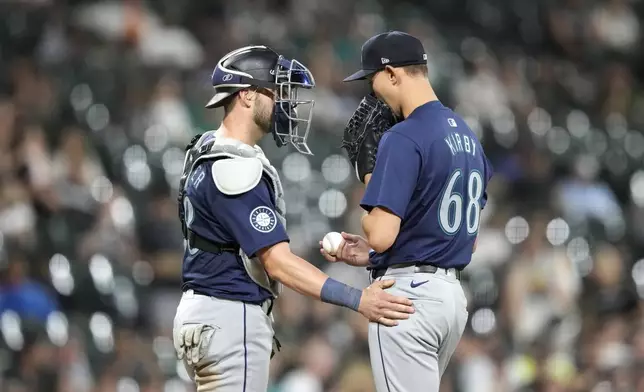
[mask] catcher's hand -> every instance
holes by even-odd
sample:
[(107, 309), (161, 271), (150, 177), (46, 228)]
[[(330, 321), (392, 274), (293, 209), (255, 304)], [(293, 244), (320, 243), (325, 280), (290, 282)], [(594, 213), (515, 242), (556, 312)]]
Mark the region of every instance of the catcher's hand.
[(363, 98), (358, 107), (345, 127), (342, 144), (342, 147), (346, 149), (352, 164), (355, 168), (358, 179), (364, 183), (365, 175), (373, 172), (375, 164), (378, 145), (383, 133), (392, 127), (397, 121), (390, 108), (383, 102), (377, 99), (372, 93)]

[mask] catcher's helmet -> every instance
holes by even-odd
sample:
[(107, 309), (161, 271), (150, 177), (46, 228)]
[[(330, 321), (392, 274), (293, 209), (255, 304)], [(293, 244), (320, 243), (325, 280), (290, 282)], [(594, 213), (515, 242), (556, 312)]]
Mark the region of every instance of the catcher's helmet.
[(249, 46), (238, 49), (227, 54), (219, 61), (212, 74), (212, 83), (215, 94), (205, 107), (210, 108), (216, 108), (222, 106), (227, 99), (243, 89), (254, 87), (266, 88), (275, 91), (276, 95), (271, 131), (279, 148), (289, 142), (301, 153), (312, 154), (306, 143), (310, 127), (314, 103), (313, 99), (303, 100), (298, 98), (298, 92), (299, 88), (311, 89), (315, 86), (314, 78), (308, 69), (302, 64), (296, 60), (289, 60), (265, 46)]

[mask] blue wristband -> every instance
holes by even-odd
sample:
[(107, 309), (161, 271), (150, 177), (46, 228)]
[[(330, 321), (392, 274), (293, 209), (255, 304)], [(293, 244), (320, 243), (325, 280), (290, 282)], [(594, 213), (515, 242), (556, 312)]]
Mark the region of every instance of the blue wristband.
[(323, 302), (346, 307), (358, 311), (359, 306), (362, 294), (362, 291), (328, 277), (322, 288), (320, 296)]

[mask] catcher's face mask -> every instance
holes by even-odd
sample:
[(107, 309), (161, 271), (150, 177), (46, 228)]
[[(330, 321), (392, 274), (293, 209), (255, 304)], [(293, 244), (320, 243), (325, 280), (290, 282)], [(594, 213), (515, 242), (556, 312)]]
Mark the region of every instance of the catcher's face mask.
[(307, 140), (313, 112), (314, 100), (299, 98), (298, 93), (301, 88), (310, 89), (315, 86), (314, 78), (309, 70), (297, 60), (288, 60), (280, 55), (275, 72), (275, 82), (276, 94), (273, 115), (273, 123), (271, 131), (278, 146), (282, 147), (288, 143), (292, 144), (300, 153), (313, 155), (307, 144)]

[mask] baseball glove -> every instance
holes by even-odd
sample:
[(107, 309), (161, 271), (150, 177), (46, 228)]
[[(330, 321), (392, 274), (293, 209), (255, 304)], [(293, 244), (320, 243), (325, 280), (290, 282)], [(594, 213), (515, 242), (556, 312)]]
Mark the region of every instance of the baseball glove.
[(350, 119), (345, 128), (341, 147), (346, 149), (350, 160), (356, 171), (356, 174), (359, 180), (364, 183), (365, 175), (373, 172), (379, 142), (383, 134), (394, 125), (397, 121), (390, 108), (383, 102), (377, 99), (372, 93), (364, 97)]

